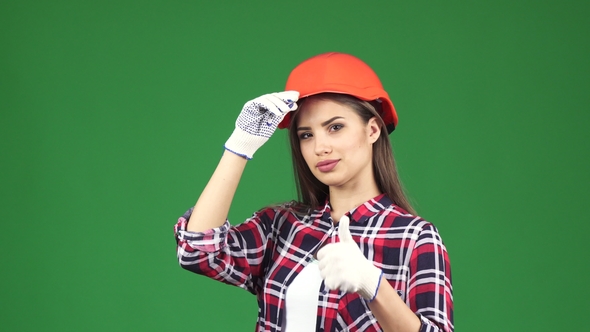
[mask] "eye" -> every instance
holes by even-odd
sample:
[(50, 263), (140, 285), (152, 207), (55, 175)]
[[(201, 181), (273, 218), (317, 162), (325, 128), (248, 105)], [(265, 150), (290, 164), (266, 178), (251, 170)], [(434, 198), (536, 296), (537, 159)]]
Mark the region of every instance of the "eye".
[(343, 128), (343, 125), (341, 124), (334, 124), (329, 127), (330, 132), (331, 131), (338, 131)]
[(307, 132), (304, 132), (299, 134), (299, 139), (302, 140), (306, 139), (311, 137), (311, 133)]

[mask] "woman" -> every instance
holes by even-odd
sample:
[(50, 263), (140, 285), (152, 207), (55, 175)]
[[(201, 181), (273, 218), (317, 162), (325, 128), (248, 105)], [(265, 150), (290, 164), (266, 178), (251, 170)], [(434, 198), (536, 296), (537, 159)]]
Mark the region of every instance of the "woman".
[[(404, 195), (396, 172), (388, 136), (397, 124), (397, 114), (377, 76), (364, 62), (350, 55), (339, 53), (326, 53), (311, 58), (298, 65), (289, 76), (285, 92), (265, 95), (246, 103), (236, 122), (236, 128), (225, 145), (226, 150), (209, 182), (194, 207), (181, 217), (175, 227), (179, 262), (183, 268), (246, 289), (257, 296), (259, 307), (257, 331), (454, 331), (451, 276), (448, 255), (436, 228), (430, 223), (416, 216)], [(232, 199), (247, 161), (278, 127), (289, 129), (299, 201), (262, 209), (241, 225), (231, 226), (226, 219)]]

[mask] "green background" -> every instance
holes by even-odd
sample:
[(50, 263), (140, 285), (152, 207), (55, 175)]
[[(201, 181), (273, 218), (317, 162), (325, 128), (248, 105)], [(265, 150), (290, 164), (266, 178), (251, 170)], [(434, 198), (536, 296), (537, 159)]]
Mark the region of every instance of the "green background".
[[(398, 110), (400, 125), (391, 136), (401, 176), (419, 213), (438, 227), (451, 255), (457, 331), (561, 331), (586, 329), (589, 306), (588, 173), (590, 130), (589, 2), (585, 1), (252, 1), (248, 2), (162, 1), (1, 1), (0, 6), (0, 172), (1, 230), (0, 331), (169, 331), (188, 328), (192, 331), (253, 331), (257, 309), (254, 295), (180, 269), (176, 260), (173, 226), (179, 216), (195, 202), (223, 151), (223, 145), (243, 104), (258, 95), (282, 90), (289, 71), (302, 60), (325, 51), (349, 52), (363, 59), (377, 71)], [(231, 222), (238, 223), (262, 206), (295, 198), (286, 132), (279, 131), (248, 165), (230, 213)]]

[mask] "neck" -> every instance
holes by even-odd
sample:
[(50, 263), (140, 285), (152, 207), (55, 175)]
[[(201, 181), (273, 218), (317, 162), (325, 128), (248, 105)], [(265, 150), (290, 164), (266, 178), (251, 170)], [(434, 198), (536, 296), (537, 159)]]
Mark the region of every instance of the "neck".
[(381, 194), (375, 182), (372, 180), (370, 184), (362, 186), (355, 186), (347, 188), (337, 187), (329, 187), (330, 193), (331, 216), (336, 224), (344, 214), (371, 199)]

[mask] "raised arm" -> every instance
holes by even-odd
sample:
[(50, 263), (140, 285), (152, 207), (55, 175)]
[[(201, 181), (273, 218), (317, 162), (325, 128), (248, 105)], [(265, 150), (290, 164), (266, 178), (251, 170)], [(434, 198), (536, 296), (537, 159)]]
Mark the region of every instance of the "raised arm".
[(274, 132), (286, 113), (296, 110), (299, 93), (294, 90), (264, 95), (246, 103), (236, 121), (236, 128), (225, 144), (225, 151), (217, 167), (205, 188), (198, 199), (187, 225), (187, 231), (196, 232), (202, 232), (214, 228), (222, 226), (227, 217), (231, 203), (247, 161), (252, 158), (255, 151), (265, 143)]
[(220, 227), (225, 221), (227, 217), (231, 203), (247, 161), (247, 159), (226, 150), (223, 154), (221, 159), (212, 176), (198, 199), (188, 223), (187, 227), (187, 231), (196, 232), (203, 232), (209, 229)]

